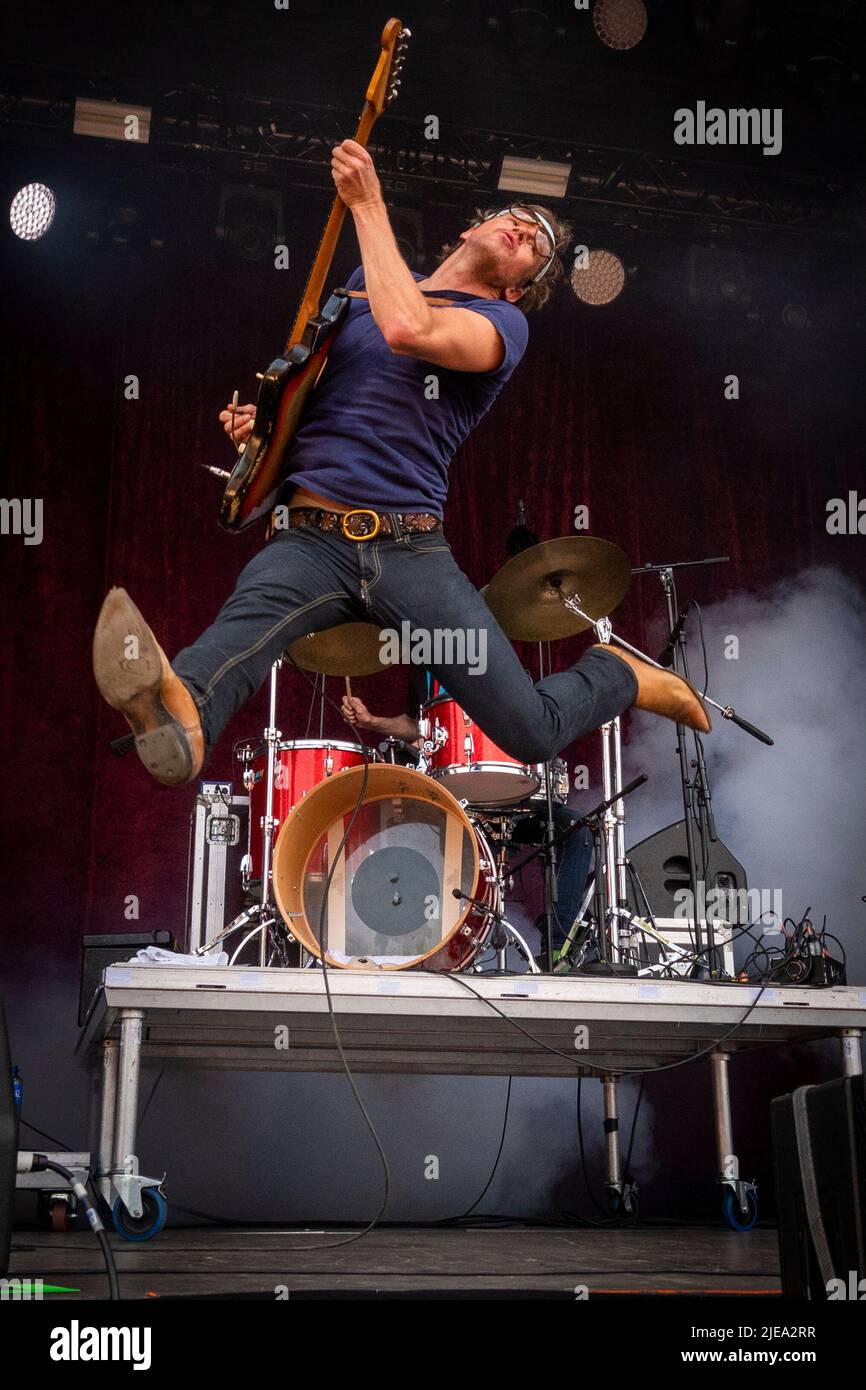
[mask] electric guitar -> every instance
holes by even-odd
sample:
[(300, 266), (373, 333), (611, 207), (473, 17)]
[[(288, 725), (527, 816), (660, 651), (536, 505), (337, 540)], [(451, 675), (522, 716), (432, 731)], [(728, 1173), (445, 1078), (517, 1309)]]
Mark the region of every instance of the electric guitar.
[[(225, 528), (239, 533), (271, 510), (283, 480), (283, 462), (288, 447), (299, 426), (309, 396), (325, 364), (334, 336), (350, 298), (345, 290), (335, 290), (320, 311), (323, 286), (333, 257), (347, 207), (338, 194), (334, 200), (288, 341), (281, 356), (273, 360), (261, 379), (253, 429), (233, 468), (224, 489), (219, 520)], [(381, 36), (381, 51), (369, 85), (354, 139), (365, 148), (374, 124), (396, 93), (410, 30), (393, 18), (386, 23)]]

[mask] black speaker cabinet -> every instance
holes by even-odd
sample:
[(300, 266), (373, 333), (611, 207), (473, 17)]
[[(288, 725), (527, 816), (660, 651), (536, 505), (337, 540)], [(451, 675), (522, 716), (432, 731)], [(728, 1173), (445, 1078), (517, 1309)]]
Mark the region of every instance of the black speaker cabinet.
[[(662, 918), (690, 915), (677, 908), (676, 892), (690, 887), (685, 829), (684, 821), (680, 820), (642, 841), (627, 851), (627, 856), (636, 870), (655, 915)], [(745, 869), (719, 840), (709, 843), (708, 867), (704, 880), (707, 897), (714, 891), (743, 892), (742, 900), (744, 904), (747, 885)], [(629, 878), (629, 903), (633, 910), (642, 911), (645, 904), (635, 897), (633, 886)], [(745, 923), (748, 919), (747, 912), (738, 913), (729, 920)], [(700, 841), (696, 846), (700, 878)]]
[(80, 1028), (87, 1020), (106, 966), (132, 959), (138, 951), (152, 945), (175, 951), (179, 949), (173, 934), (166, 929), (146, 933), (142, 932), (87, 935), (82, 936), (82, 952), (78, 1020)]
[(0, 1277), (8, 1273), (16, 1174), (18, 1142), (18, 1123), (14, 1100), (11, 1057), (4, 1008), (0, 1003)]
[[(814, 1163), (818, 1200), (832, 1260), (834, 1277), (842, 1281), (842, 1289), (832, 1290), (837, 1298), (866, 1298), (866, 1238), (863, 1231), (866, 1208), (866, 1092), (863, 1074), (844, 1077), (810, 1088), (806, 1094), (806, 1109)], [(794, 1121), (793, 1098), (790, 1094), (773, 1099), (771, 1112), (774, 1171), (779, 1223), (780, 1259), (784, 1297), (827, 1301), (828, 1292), (822, 1279), (810, 1231)]]

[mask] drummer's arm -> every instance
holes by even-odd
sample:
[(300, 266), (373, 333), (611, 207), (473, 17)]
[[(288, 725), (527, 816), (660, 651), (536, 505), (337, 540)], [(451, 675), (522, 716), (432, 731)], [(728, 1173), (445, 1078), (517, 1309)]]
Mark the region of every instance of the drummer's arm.
[(407, 742), (416, 742), (420, 737), (420, 730), (417, 720), (407, 714), (391, 717), (377, 716), (371, 713), (357, 696), (343, 695), (341, 706), (343, 717), (358, 730), (387, 737), (399, 738)]

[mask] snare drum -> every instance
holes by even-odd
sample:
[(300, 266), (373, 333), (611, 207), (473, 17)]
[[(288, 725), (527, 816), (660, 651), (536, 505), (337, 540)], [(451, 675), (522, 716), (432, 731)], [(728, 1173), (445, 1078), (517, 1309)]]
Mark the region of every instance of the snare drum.
[[(349, 769), (364, 765), (364, 754), (360, 745), (344, 741), (293, 740), (279, 743), (275, 756), (273, 815), (275, 822), (274, 837), (289, 814), (308, 793), (321, 783)], [(238, 755), (244, 763), (243, 781), (250, 798), (248, 861), (245, 874), (249, 880), (261, 880), (263, 848), (262, 834), (267, 802), (266, 772), (267, 768), (267, 745), (250, 743), (242, 747)], [(370, 750), (367, 757), (372, 762), (377, 756)]]
[(525, 764), (500, 749), (451, 697), (444, 694), (422, 705), (420, 727), (422, 737), (434, 745), (427, 757), (428, 772), (456, 797), (474, 807), (491, 808), (516, 804), (529, 799), (539, 788), (542, 778), (538, 765)]

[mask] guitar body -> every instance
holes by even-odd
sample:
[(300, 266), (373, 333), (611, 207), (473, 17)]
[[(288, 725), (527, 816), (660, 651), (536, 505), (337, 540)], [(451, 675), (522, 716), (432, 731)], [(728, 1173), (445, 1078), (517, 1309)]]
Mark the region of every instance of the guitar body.
[[(316, 256), (288, 341), (281, 355), (272, 361), (261, 381), (253, 429), (230, 474), (224, 490), (219, 519), (224, 528), (237, 532), (245, 529), (272, 509), (284, 477), (284, 457), (299, 427), (307, 401), (326, 362), (330, 347), (348, 303), (348, 291), (336, 289), (320, 312), (319, 305), (346, 209), (340, 197), (334, 199)], [(365, 148), (374, 122), (396, 94), (406, 44), (411, 32), (397, 19), (389, 19), (382, 32), (379, 57), (366, 92), (365, 103), (354, 137)]]
[(309, 397), (327, 360), (327, 355), (348, 301), (345, 292), (335, 291), (321, 312), (308, 322), (301, 342), (286, 355), (272, 361), (263, 377), (258, 395), (254, 428), (237, 461), (224, 491), (220, 513), (220, 523), (231, 531), (241, 531), (266, 514), (273, 506), (284, 476), (284, 461), (287, 450), (299, 426)]

